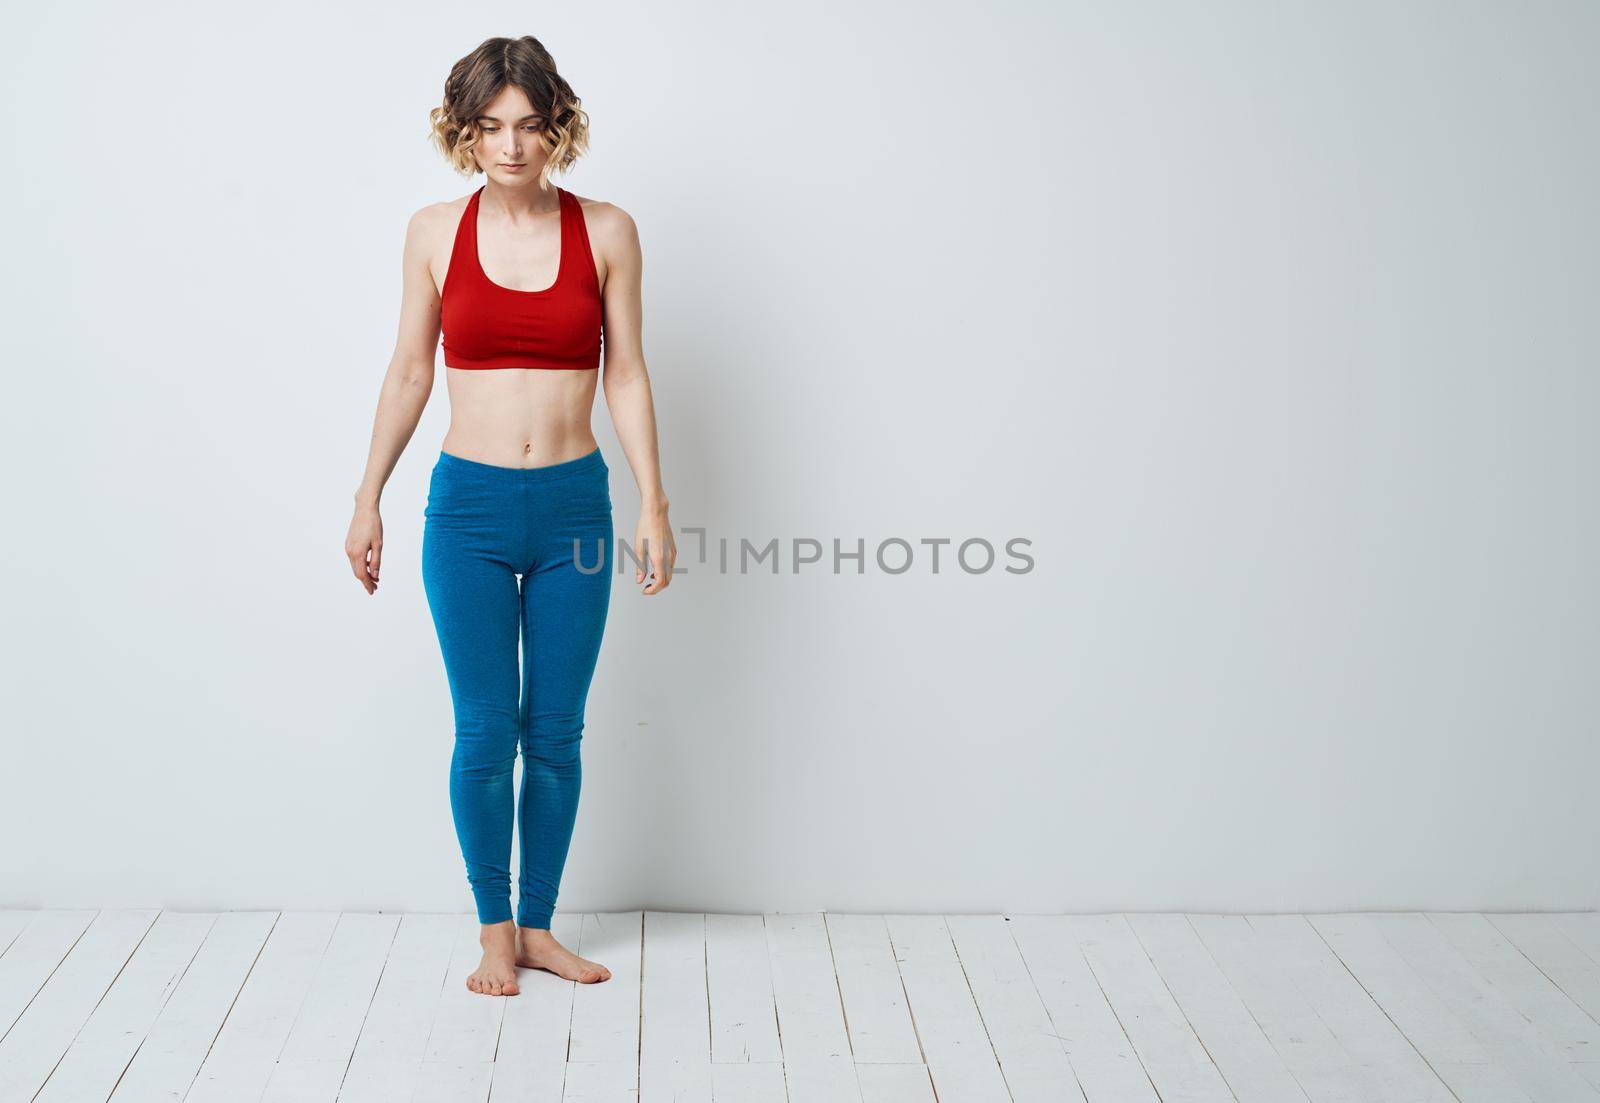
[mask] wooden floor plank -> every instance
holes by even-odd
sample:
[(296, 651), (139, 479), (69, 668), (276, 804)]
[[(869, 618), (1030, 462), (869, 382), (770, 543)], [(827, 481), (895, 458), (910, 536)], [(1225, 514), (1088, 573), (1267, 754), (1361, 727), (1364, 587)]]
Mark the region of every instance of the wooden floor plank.
[[(829, 913), (824, 918), (852, 1053), (857, 1066), (865, 1064), (921, 1065), (923, 1059), (907, 1004), (905, 992), (886, 923), (882, 916)], [(893, 1082), (893, 1072), (885, 1077)]]
[(946, 924), (1014, 1103), (1073, 1101), (1083, 1103), (1084, 1097), (1062, 1045), (1003, 916), (945, 916)]
[(42, 1087), (158, 917), (157, 910), (118, 910), (100, 911), (0, 1041), (0, 1100), (31, 1099)]
[(1455, 1096), (1306, 920), (1301, 915), (1252, 915), (1247, 918), (1270, 965), (1286, 975), (1345, 1049), (1365, 1069), (1384, 1103), (1454, 1103)]
[[(419, 1073), (419, 1090), (431, 1096), (443, 1095), (452, 1075), (475, 1085), (484, 1067), (492, 1066), (497, 1050), (502, 1019), (509, 997), (484, 995), (467, 987), (467, 978), (478, 969), (482, 959), (481, 926), (474, 912), (458, 914), (448, 975), (439, 992)], [(489, 1079), (482, 1080), (486, 1097)]]
[(835, 971), (822, 915), (814, 914), (775, 914), (766, 916), (766, 935), (783, 1058), (792, 1084), (796, 1059), (828, 1059), (851, 1056)]
[[(777, 1015), (764, 915), (710, 915), (706, 916), (708, 990), (710, 1003), (712, 1064), (758, 1063), (765, 1065), (780, 1064), (782, 1055), (777, 1028)], [(766, 1071), (752, 1073), (752, 1083), (766, 1083)]]
[(1560, 1049), (1566, 1060), (1575, 1063), (1600, 1061), (1600, 1024), (1583, 1010), (1482, 915), (1465, 913), (1430, 913), (1427, 918), (1493, 989)]
[(1576, 942), (1567, 936), (1564, 929), (1567, 925), (1561, 918), (1550, 914), (1491, 914), (1485, 917), (1522, 952), (1526, 957), (1588, 1015), (1600, 1022), (1600, 965)]
[(257, 1099), (262, 1095), (340, 917), (332, 912), (291, 912), (280, 915), (214, 1041), (185, 1099), (185, 1103), (232, 1103), (242, 1098)]
[[(0, 909), (0, 958), (6, 953), (15, 939), (19, 936), (40, 913), (36, 910), (12, 909)], [(2, 1034), (4, 1028), (0, 1028)]]
[(1235, 1098), (1144, 951), (1124, 915), (1067, 916), (1065, 926), (1091, 967), (1096, 979), (1132, 1043), (1163, 1103), (1221, 1103)]
[(927, 1067), (921, 1062), (900, 1064), (873, 1062), (864, 1063), (857, 1061), (856, 1074), (862, 1103), (935, 1103), (934, 1089)]
[(487, 998), (464, 986), (480, 957), (476, 915), (0, 910), (0, 1100), (259, 1100), (263, 1103), (499, 1103), (533, 1098), (559, 1103), (951, 1103), (1179, 1103), (1600, 1103), (1600, 913), (1355, 913), (1312, 915), (728, 915), (645, 912), (555, 915), (552, 926), (560, 942), (611, 967), (611, 980), (583, 986), (538, 969), (518, 968), (519, 995)]
[(1304, 1103), (1307, 1097), (1255, 1017), (1185, 915), (1129, 915), (1128, 921), (1150, 960), (1239, 1103)]
[(1492, 1057), (1460, 1020), (1422, 980), (1374, 926), (1369, 915), (1308, 915), (1309, 922), (1374, 1000), (1413, 1045), (1462, 1103), (1520, 1103), (1528, 1098), (1507, 1069), (1493, 1063)]
[(862, 1103), (855, 1065), (847, 1054), (827, 1056), (809, 1054), (786, 1059), (784, 1065), (789, 1103)]
[(90, 910), (40, 910), (26, 927), (15, 935), (0, 958), (0, 1045), (26, 1008), (97, 916), (97, 912)]
[(1600, 912), (1585, 912), (1583, 913), (1553, 913), (1558, 929), (1582, 949), (1589, 959), (1600, 965)]
[[(463, 1057), (443, 1057), (426, 1060), (421, 1065), (414, 1093), (410, 1097), (410, 1103), (484, 1103), (489, 1098), (495, 1067), (493, 1061)], [(508, 998), (473, 993), (469, 988), (469, 993), (481, 999), (503, 1001)]]
[(161, 912), (48, 1079), (33, 1103), (73, 1103), (80, 1100), (109, 1098), (142, 1041), (146, 1039), (217, 919), (216, 913)]
[[(616, 1065), (627, 1072), (625, 1079), (636, 1089), (639, 1063), (643, 920), (642, 910), (623, 913), (585, 914), (583, 922), (578, 954), (605, 963), (612, 973), (611, 979), (600, 983), (575, 985), (569, 1063)], [(608, 1070), (580, 1083), (580, 1090), (588, 1091), (587, 1084), (616, 1083), (616, 1074)]]
[(1571, 1069), (1557, 1045), (1540, 1034), (1530, 1022), (1445, 939), (1440, 929), (1420, 913), (1372, 915), (1373, 925), (1437, 996), (1462, 1021), (1497, 1064), (1504, 1066), (1531, 1099), (1563, 1103), (1600, 1103), (1591, 1086)]
[(787, 1093), (783, 1065), (774, 1061), (743, 1061), (723, 1063), (712, 1062), (713, 1100), (717, 1103), (787, 1103)]
[(1286, 975), (1272, 961), (1246, 919), (1241, 916), (1190, 915), (1190, 923), (1281, 1058), (1312, 1103), (1351, 1103), (1381, 1099), (1381, 1089), (1354, 1057), (1343, 1046)]
[(936, 915), (891, 915), (886, 920), (907, 995), (912, 1018), (938, 1097), (975, 1101), (1008, 1100), (1010, 1096), (998, 1058), (944, 918)]
[(113, 1103), (159, 1099), (184, 1099), (280, 917), (277, 912), (224, 912), (213, 921), (202, 945), (141, 1043), (110, 1097)]
[[(520, 994), (508, 1002), (503, 1017), (489, 1103), (520, 1103), (527, 1100), (560, 1100), (570, 1042), (575, 983), (545, 970), (523, 968), (518, 971)], [(551, 933), (564, 947), (577, 948), (582, 944), (582, 914), (557, 912), (552, 918)]]
[(644, 915), (643, 967), (641, 985), (640, 1102), (711, 1103), (712, 1095), (709, 1007), (706, 974), (706, 928), (704, 915), (646, 911)]
[(1156, 1092), (1130, 1041), (1071, 932), (1065, 916), (1010, 915), (1010, 930), (1088, 1103), (1158, 1103)]
[(406, 914), (400, 920), (341, 1087), (338, 1103), (384, 1103), (396, 1099), (409, 1099), (418, 1084), (421, 1064), (450, 964), (460, 923), (458, 914)]
[(711, 1103), (713, 1078), (711, 1063), (708, 1058), (693, 1057), (679, 1058), (656, 1057), (641, 1063), (639, 1070), (639, 1083), (638, 1098), (641, 1103)]
[(313, 1100), (335, 1103), (397, 933), (400, 917), (393, 915), (347, 912), (341, 916), (274, 1069), (260, 1103), (308, 1103)]

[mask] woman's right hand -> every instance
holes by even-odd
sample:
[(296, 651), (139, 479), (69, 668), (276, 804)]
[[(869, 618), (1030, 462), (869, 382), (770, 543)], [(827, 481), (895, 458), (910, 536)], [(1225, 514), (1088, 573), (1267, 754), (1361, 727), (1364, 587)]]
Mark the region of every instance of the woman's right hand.
[(378, 584), (382, 542), (382, 524), (378, 506), (357, 506), (345, 543), (345, 549), (353, 572), (370, 595), (375, 593)]

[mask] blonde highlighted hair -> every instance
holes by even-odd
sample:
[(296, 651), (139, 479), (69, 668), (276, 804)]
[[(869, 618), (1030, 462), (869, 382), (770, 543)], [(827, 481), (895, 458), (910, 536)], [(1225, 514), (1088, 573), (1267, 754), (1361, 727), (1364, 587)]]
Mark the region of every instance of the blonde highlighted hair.
[(565, 172), (588, 149), (589, 119), (567, 81), (561, 77), (549, 51), (533, 36), (490, 38), (454, 64), (445, 83), (443, 103), (430, 111), (431, 140), (455, 169), (468, 177), (479, 171), (473, 152), (481, 136), (477, 121), (489, 104), (506, 86), (515, 86), (524, 93), (542, 120), (540, 137), (548, 155), (540, 169), (541, 185), (549, 185), (555, 171)]

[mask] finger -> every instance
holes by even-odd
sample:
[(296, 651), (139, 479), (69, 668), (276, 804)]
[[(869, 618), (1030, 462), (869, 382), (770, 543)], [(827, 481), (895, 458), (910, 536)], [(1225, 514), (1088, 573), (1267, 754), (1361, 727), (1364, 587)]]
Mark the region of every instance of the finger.
[(370, 595), (375, 591), (375, 582), (368, 576), (363, 559), (363, 553), (347, 550), (347, 556), (353, 573)]
[(377, 580), (379, 576), (379, 570), (382, 546), (381, 540), (374, 542), (371, 549), (370, 560), (368, 564), (368, 569), (373, 579)]

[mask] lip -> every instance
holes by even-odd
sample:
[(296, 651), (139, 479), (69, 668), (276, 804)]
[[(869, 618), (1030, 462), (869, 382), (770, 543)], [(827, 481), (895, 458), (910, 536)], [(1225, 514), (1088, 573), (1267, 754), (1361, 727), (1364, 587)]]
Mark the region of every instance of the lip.
[(511, 164), (503, 163), (498, 166), (504, 168), (511, 170), (516, 170), (525, 167), (525, 163), (521, 163)]

